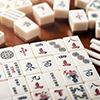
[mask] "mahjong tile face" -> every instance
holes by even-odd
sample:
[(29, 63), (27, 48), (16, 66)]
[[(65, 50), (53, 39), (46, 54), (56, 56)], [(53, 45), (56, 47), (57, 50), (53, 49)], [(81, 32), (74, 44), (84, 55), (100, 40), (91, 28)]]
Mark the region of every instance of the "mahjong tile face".
[(45, 41), (41, 42), (31, 43), (31, 47), (34, 53), (35, 57), (39, 57), (44, 56), (51, 55), (51, 53), (46, 42)]
[(76, 66), (87, 65), (92, 64), (91, 60), (90, 60), (88, 55), (85, 50), (78, 50), (80, 51), (76, 51), (70, 52), (72, 59), (73, 59)]
[(87, 81), (98, 80), (99, 78), (99, 76), (94, 66), (93, 65), (89, 65), (87, 66), (82, 66), (78, 67), (79, 72), (84, 82), (85, 81), (86, 82)]
[(62, 53), (64, 54), (54, 55), (54, 57), (59, 68), (59, 69), (63, 69), (75, 67), (74, 61), (72, 59), (71, 55), (68, 53)]
[(23, 99), (28, 100), (32, 100), (31, 95), (28, 93), (20, 95), (18, 95), (13, 97), (13, 100), (25, 100)]
[(20, 66), (18, 61), (14, 61), (16, 62), (7, 63), (3, 64), (3, 68), (6, 75), (7, 79), (18, 77), (23, 76), (23, 74)]
[(34, 57), (34, 56), (31, 49), (29, 44), (24, 44), (22, 45), (14, 46), (14, 50), (19, 61), (20, 60), (30, 58)]
[(79, 73), (77, 69), (75, 68), (71, 68), (69, 69), (65, 69), (60, 71), (62, 75), (62, 78), (63, 76), (65, 83), (66, 81), (66, 85), (71, 85), (78, 84), (83, 82)]
[(58, 69), (57, 65), (53, 56), (46, 56), (48, 57), (43, 57), (37, 58), (37, 60), (42, 71), (43, 72), (47, 72), (55, 70), (59, 70)]
[(50, 89), (49, 91), (53, 99), (54, 100), (71, 100), (71, 98), (66, 87), (59, 87), (61, 88)]
[(48, 90), (41, 90), (43, 91), (32, 92), (32, 96), (34, 100), (52, 100), (51, 96)]
[[(8, 83), (7, 81), (2, 81), (4, 82), (0, 82), (0, 100), (4, 98), (7, 98), (11, 97), (11, 93), (9, 88)], [(6, 100), (7, 99), (5, 99), (5, 100)]]
[(6, 48), (0, 49), (0, 59), (1, 63), (4, 63), (13, 61), (17, 60), (13, 49), (12, 47), (8, 47)]
[(95, 81), (87, 82), (86, 81), (85, 85), (88, 90), (89, 93), (92, 99), (100, 98), (100, 80)]
[(47, 84), (49, 88), (53, 88), (63, 86), (65, 86), (65, 83), (62, 77), (60, 72), (58, 71), (51, 71), (53, 72), (43, 73), (43, 74)]
[(67, 87), (72, 99), (73, 100), (91, 100), (91, 99), (84, 85), (83, 84), (79, 84), (77, 85), (69, 86)]
[(0, 99), (1, 100), (12, 100), (12, 98), (8, 97), (10, 98), (6, 98)]
[(72, 36), (64, 38), (63, 37), (64, 42), (66, 45), (68, 49), (68, 51), (74, 51), (84, 49), (84, 48), (78, 36)]
[(24, 77), (19, 77), (21, 78), (16, 78), (8, 80), (8, 82), (12, 95), (24, 94), (25, 93), (30, 92), (25, 79)]
[(43, 75), (40, 73), (41, 74), (36, 74), (28, 76), (26, 76), (26, 79), (27, 81), (31, 92), (36, 91), (40, 91), (42, 88), (42, 90), (47, 89), (48, 89), (48, 88), (44, 79)]
[(47, 41), (48, 45), (50, 50), (53, 55), (56, 54), (67, 52), (67, 49), (65, 45), (64, 44), (63, 40), (62, 39), (59, 39), (55, 40)]
[(6, 75), (5, 77), (4, 71), (2, 65), (0, 65), (0, 81), (4, 80), (2, 81), (6, 80)]
[(25, 76), (26, 75), (37, 73), (40, 73), (41, 72), (38, 64), (37, 63), (36, 59), (35, 58), (31, 58), (33, 59), (21, 60), (20, 63), (21, 67)]

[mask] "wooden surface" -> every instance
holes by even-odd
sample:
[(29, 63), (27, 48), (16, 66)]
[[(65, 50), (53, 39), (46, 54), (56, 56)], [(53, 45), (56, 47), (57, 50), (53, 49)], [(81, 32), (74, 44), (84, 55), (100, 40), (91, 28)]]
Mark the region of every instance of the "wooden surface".
[[(87, 32), (79, 33), (77, 34), (76, 32), (76, 34), (72, 33), (69, 26), (68, 21), (61, 21), (55, 20), (55, 22), (52, 26), (41, 28), (40, 26), (40, 33), (38, 38), (32, 41), (33, 42), (41, 41), (44, 40), (48, 40), (61, 38), (69, 36), (78, 35), (80, 38), (85, 48), (90, 49), (89, 47), (90, 43), (90, 40), (95, 37), (95, 31), (90, 31), (88, 30)], [(1, 25), (0, 26), (0, 30), (4, 32), (5, 36), (5, 47), (13, 46), (21, 44), (22, 44), (26, 43), (24, 42), (19, 38), (15, 35), (14, 36), (14, 31), (7, 28)], [(74, 6), (74, 0), (71, 0), (70, 10), (71, 9), (76, 9)], [(27, 16), (28, 17), (35, 22), (36, 22), (33, 16), (32, 17), (32, 13), (31, 15)], [(100, 67), (96, 66), (96, 68), (100, 75)], [(44, 2), (46, 0), (40, 0), (40, 2)], [(49, 4), (51, 7), (52, 9), (52, 6), (53, 5)]]

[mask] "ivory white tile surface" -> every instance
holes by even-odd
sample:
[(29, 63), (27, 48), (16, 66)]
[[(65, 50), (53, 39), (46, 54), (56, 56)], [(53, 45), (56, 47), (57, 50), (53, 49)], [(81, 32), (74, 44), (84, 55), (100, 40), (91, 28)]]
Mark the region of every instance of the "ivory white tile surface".
[(28, 76), (26, 76), (26, 79), (29, 86), (31, 92), (36, 91), (45, 90), (43, 89), (48, 89), (48, 88), (44, 79), (43, 75), (40, 73), (41, 74), (36, 74)]
[(95, 32), (95, 38), (96, 38), (100, 39), (100, 21), (98, 19), (96, 22), (95, 29), (96, 27)]
[(88, 13), (89, 25), (89, 29), (91, 30), (95, 29), (96, 20), (100, 20), (100, 16), (99, 11), (89, 11)]
[(8, 2), (9, 6), (14, 9), (16, 9), (23, 12), (27, 14), (31, 14), (32, 12), (32, 4), (30, 0), (12, 0)]
[(0, 81), (2, 81), (6, 80), (6, 75), (5, 77), (4, 71), (2, 65), (0, 65)]
[(43, 26), (49, 24), (54, 23), (54, 12), (53, 11), (48, 4), (44, 2), (45, 3), (36, 4), (38, 5), (33, 5), (32, 9), (33, 11), (33, 15), (35, 19), (39, 25), (39, 26)]
[(51, 55), (51, 53), (48, 46), (46, 41), (41, 42), (31, 43), (30, 45), (32, 49), (35, 56), (35, 57), (39, 57)]
[(81, 42), (81, 41), (78, 36), (69, 36), (71, 37), (67, 37), (63, 38), (63, 40), (65, 44), (66, 45), (69, 52), (71, 51), (75, 51), (79, 50), (84, 49), (84, 47), (82, 43)]
[(1, 63), (11, 62), (12, 61), (16, 61), (17, 59), (14, 51), (12, 47), (8, 47), (0, 49), (0, 59)]
[(71, 56), (70, 53), (62, 53), (64, 54), (54, 55), (54, 57), (59, 68), (60, 69), (70, 68), (75, 67), (74, 61), (73, 61)]
[(13, 100), (25, 100), (23, 99), (28, 100), (32, 100), (32, 98), (30, 94), (28, 93), (26, 94), (18, 95), (13, 97)]
[(63, 1), (59, 0), (54, 0), (54, 2), (53, 9), (55, 14), (55, 18), (66, 19), (68, 18), (68, 13), (70, 5), (70, 0), (61, 0)]
[(69, 24), (72, 32), (83, 31), (87, 31), (88, 29), (88, 21), (85, 11), (82, 9), (78, 9), (80, 10), (70, 10), (69, 13), (69, 18), (68, 16), (69, 20)]
[(77, 85), (69, 86), (67, 87), (72, 99), (73, 100), (91, 100), (90, 96), (89, 95), (86, 88), (85, 88), (84, 84), (79, 84)]
[(97, 81), (86, 82), (85, 85), (92, 99), (100, 98), (100, 80), (95, 80)]
[(38, 73), (42, 72), (40, 70), (40, 68), (38, 64), (36, 59), (34, 58), (30, 58), (32, 59), (23, 60), (19, 61), (24, 74), (24, 75), (28, 75)]
[(95, 100), (100, 100), (100, 98), (96, 98), (98, 99), (92, 99)]
[(57, 65), (53, 56), (46, 56), (48, 57), (43, 57), (37, 58), (37, 60), (41, 69), (41, 70), (44, 74), (44, 72), (54, 71), (58, 70), (58, 69)]
[(20, 45), (14, 46), (14, 50), (16, 54), (18, 60), (21, 60), (30, 58), (34, 57), (34, 56), (31, 49), (29, 44), (22, 44), (24, 45)]
[[(14, 27), (14, 23), (15, 21), (24, 17), (25, 17), (26, 14), (25, 13), (11, 8), (8, 8), (2, 12), (0, 16), (1, 18), (1, 24), (11, 29), (15, 28)], [(8, 23), (10, 24), (7, 24)]]
[(1, 100), (12, 100), (12, 98), (3, 98), (5, 99), (0, 99)]
[(51, 71), (53, 72), (43, 73), (43, 74), (49, 89), (52, 88), (58, 87), (65, 86), (65, 83), (62, 77), (60, 72), (58, 71)]
[(41, 90), (43, 91), (32, 92), (32, 94), (33, 100), (43, 100), (41, 99), (48, 100), (52, 100), (51, 96), (48, 90)]
[(9, 88), (8, 83), (7, 81), (2, 81), (4, 82), (0, 82), (0, 100), (4, 98), (8, 98), (11, 97), (11, 93)]
[(1, 30), (0, 33), (0, 45), (3, 45), (1, 44), (5, 43), (4, 34)]
[(39, 26), (37, 25), (31, 20), (27, 17), (25, 17), (21, 19), (14, 22), (14, 33), (24, 41), (26, 42), (31, 41), (36, 38), (39, 34)]
[(3, 68), (6, 75), (7, 79), (18, 77), (23, 76), (23, 74), (20, 66), (18, 61), (14, 61), (16, 62), (7, 63), (3, 64)]
[(54, 100), (71, 100), (71, 98), (66, 87), (59, 87), (61, 88), (50, 89), (49, 91), (53, 99)]
[(87, 66), (82, 66), (78, 67), (79, 72), (84, 82), (89, 81), (97, 80), (100, 79), (100, 78), (94, 66), (93, 65), (89, 65)]
[(56, 54), (67, 52), (68, 52), (66, 46), (64, 44), (62, 39), (57, 39), (48, 41), (47, 42), (50, 50), (53, 55)]
[(85, 50), (78, 50), (80, 51), (76, 51), (70, 52), (72, 59), (73, 59), (76, 66), (80, 66), (85, 65), (85, 66), (91, 64), (92, 64), (92, 63), (88, 55)]
[(81, 77), (77, 69), (75, 68), (68, 68), (70, 69), (65, 69), (60, 71), (64, 80), (65, 81), (67, 86), (70, 85), (78, 84), (83, 82)]
[(12, 95), (17, 95), (26, 93), (30, 92), (28, 86), (24, 77), (19, 77), (21, 78), (17, 78), (8, 80), (8, 82)]

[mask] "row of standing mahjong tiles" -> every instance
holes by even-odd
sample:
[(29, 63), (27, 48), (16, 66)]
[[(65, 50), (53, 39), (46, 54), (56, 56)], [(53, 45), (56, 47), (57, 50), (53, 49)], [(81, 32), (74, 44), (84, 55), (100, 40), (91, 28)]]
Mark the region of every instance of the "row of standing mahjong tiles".
[[(90, 39), (95, 38), (95, 34), (94, 29), (81, 32), (80, 33), (76, 32), (71, 32), (74, 30), (69, 27), (69, 25), (68, 20), (56, 19), (53, 24), (49, 26), (39, 27), (39, 36), (28, 42), (23, 41), (23, 39), (19, 37), (20, 36), (14, 34), (14, 30), (9, 28), (4, 25), (0, 24), (0, 29), (3, 33), (4, 31), (5, 42), (5, 46), (2, 46), (1, 49), (7, 47), (14, 47), (14, 51), (16, 52), (17, 60), (19, 61), (10, 61), (6, 54), (10, 54), (10, 57), (12, 58), (14, 55), (11, 48), (6, 51), (4, 51), (0, 50), (0, 64), (1, 62), (2, 67), (0, 67), (0, 100), (100, 100), (100, 76), (99, 78), (100, 72), (100, 67), (95, 65), (95, 67), (91, 65), (82, 66), (82, 68), (77, 64), (77, 60), (84, 65), (86, 64), (84, 63), (90, 63), (92, 62), (87, 59), (89, 59), (86, 53), (84, 53), (84, 49), (83, 46), (88, 49), (91, 50), (90, 45)], [(38, 51), (39, 50), (34, 48), (36, 47), (43, 46), (43, 44), (47, 44), (42, 42), (43, 41), (47, 41), (49, 48), (50, 51), (54, 51), (54, 53), (52, 52), (53, 57), (49, 55), (50, 56), (40, 57), (38, 59), (38, 55), (34, 53)], [(49, 4), (51, 8), (53, 8), (52, 1), (53, 0), (37, 0), (39, 4), (45, 2)], [(75, 9), (79, 9), (75, 7), (75, 0), (71, 0), (70, 1), (70, 10)], [(71, 41), (67, 41), (72, 44), (68, 45), (66, 50), (64, 47), (63, 49), (64, 45), (62, 42), (62, 39), (64, 40), (65, 46), (67, 40), (63, 38), (69, 37), (67, 38)], [(42, 53), (46, 54), (48, 50), (47, 46), (45, 46), (46, 48), (44, 51), (44, 46), (43, 48), (39, 48), (40, 54), (41, 55)], [(31, 13), (30, 15), (25, 15), (37, 24), (37, 22)], [(78, 35), (83, 45), (84, 46), (81, 45), (79, 40), (77, 38), (71, 37), (71, 38), (68, 36), (75, 36), (73, 35)], [(70, 45), (74, 44), (72, 48), (77, 48), (76, 51), (71, 51)], [(59, 54), (60, 51), (66, 51), (68, 48), (68, 52), (72, 52), (70, 54), (66, 52), (67, 53), (61, 53)], [(48, 39), (49, 40), (53, 40), (56, 39), (61, 39), (58, 41), (52, 41), (49, 43)], [(40, 41), (39, 45), (38, 43), (33, 46), (31, 43), (35, 43)], [(27, 45), (22, 45), (23, 47), (18, 46), (18, 48), (17, 49), (17, 45), (25, 44), (26, 44)], [(29, 58), (27, 59), (26, 53), (29, 52)], [(64, 65), (60, 66), (60, 60), (62, 61)], [(82, 0), (76, 0), (79, 4)], [(61, 2), (66, 1), (68, 0), (61, 0)], [(31, 45), (32, 49), (31, 51), (29, 46), (30, 46)], [(6, 62), (8, 58), (9, 63), (7, 62)], [(24, 1), (20, 0), (20, 3)], [(7, 23), (9, 27), (10, 23)], [(25, 43), (29, 43), (31, 44), (29, 45)], [(82, 48), (79, 51), (78, 48)], [(26, 55), (26, 57), (23, 61), (23, 59)], [(63, 68), (63, 67), (67, 66), (67, 68)], [(75, 64), (74, 68), (72, 65)], [(100, 1), (100, 0), (94, 0), (96, 1)], [(35, 58), (31, 56), (33, 56), (34, 54)], [(52, 68), (54, 65), (56, 67)], [(72, 66), (71, 68), (68, 68), (70, 66)], [(89, 0), (85, 1), (89, 2)], [(17, 56), (17, 54), (19, 55), (21, 56)], [(25, 68), (23, 67), (21, 66), (25, 66)], [(34, 3), (35, 0), (33, 0)], [(62, 75), (63, 79), (62, 81)], [(37, 4), (32, 4), (35, 5)], [(82, 4), (78, 5), (79, 6)], [(68, 58), (65, 57), (70, 57)], [(63, 74), (65, 75), (64, 77)]]

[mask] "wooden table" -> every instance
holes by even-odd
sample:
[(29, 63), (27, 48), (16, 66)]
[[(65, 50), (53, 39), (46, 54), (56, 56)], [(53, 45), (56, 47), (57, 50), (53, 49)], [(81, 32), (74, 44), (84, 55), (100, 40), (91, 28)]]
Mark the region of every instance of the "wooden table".
[[(69, 26), (68, 21), (61, 21), (55, 20), (55, 23), (51, 26), (43, 28), (40, 27), (40, 33), (38, 38), (32, 41), (35, 42), (43, 40), (48, 40), (61, 38), (69, 36), (78, 35), (80, 38), (85, 48), (90, 49), (89, 47), (90, 43), (90, 40), (95, 37), (95, 31), (90, 31), (88, 30), (87, 32), (76, 34), (72, 33)], [(14, 31), (7, 28), (1, 25), (0, 26), (0, 30), (4, 32), (5, 34), (5, 47), (13, 46), (21, 44), (22, 44), (26, 43), (24, 42), (19, 38), (15, 35), (14, 36)], [(74, 5), (74, 0), (71, 0), (70, 10), (71, 9), (76, 9)], [(31, 15), (27, 16), (28, 17), (36, 23), (36, 22), (33, 16), (32, 17), (32, 13)], [(96, 66), (96, 68), (100, 75), (100, 67)], [(40, 2), (44, 2), (46, 0), (40, 0)], [(52, 6), (53, 5), (49, 4), (51, 7), (52, 9)]]

